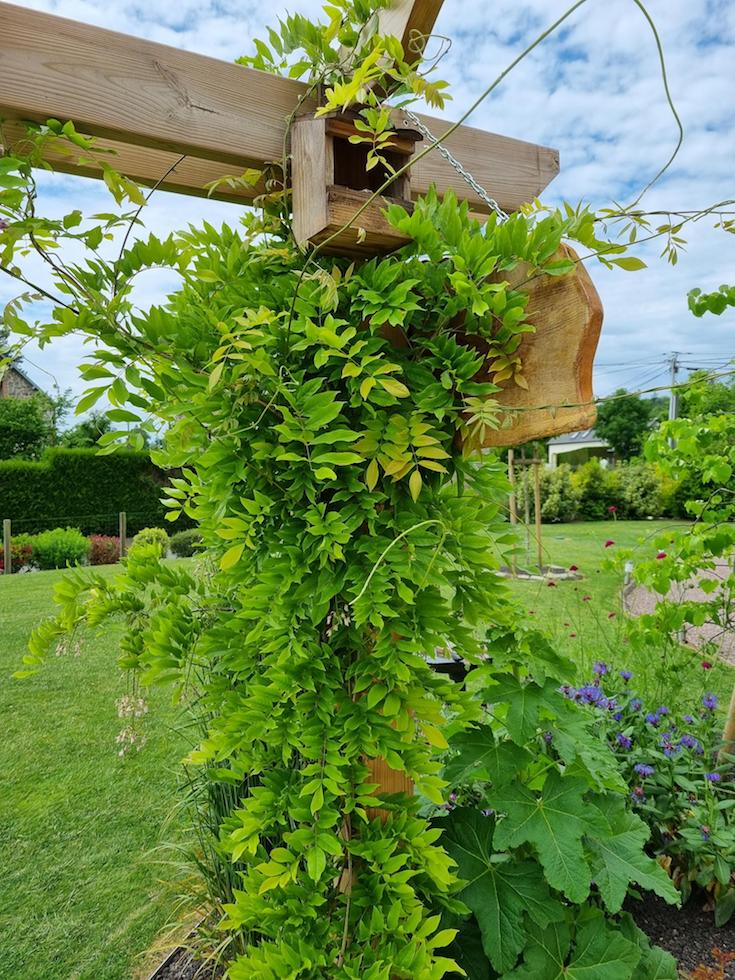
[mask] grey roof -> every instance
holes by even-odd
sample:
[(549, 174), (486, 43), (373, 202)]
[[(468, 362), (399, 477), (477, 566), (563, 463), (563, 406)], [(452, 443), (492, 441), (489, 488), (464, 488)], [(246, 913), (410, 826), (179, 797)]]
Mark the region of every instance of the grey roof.
[(580, 430), (582, 431), (573, 432), (550, 439), (548, 445), (552, 446), (554, 445), (571, 443), (581, 445), (597, 441), (604, 442), (596, 433), (594, 429)]

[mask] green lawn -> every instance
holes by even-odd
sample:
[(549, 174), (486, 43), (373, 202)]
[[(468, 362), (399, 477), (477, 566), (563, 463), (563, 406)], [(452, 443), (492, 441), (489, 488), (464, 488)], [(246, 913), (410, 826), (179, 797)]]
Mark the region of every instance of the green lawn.
[[(173, 902), (159, 881), (167, 876), (162, 853), (150, 853), (162, 843), (162, 825), (171, 811), (177, 777), (175, 765), (184, 752), (184, 742), (174, 729), (178, 719), (167, 692), (161, 690), (148, 697), (150, 709), (146, 724), (148, 741), (142, 752), (119, 759), (115, 738), (124, 723), (117, 717), (115, 701), (125, 690), (123, 676), (116, 666), (116, 632), (108, 630), (86, 639), (79, 656), (52, 657), (40, 674), (22, 681), (9, 677), (19, 666), (30, 630), (52, 611), (52, 588), (62, 572), (0, 577), (0, 718), (3, 724), (0, 745), (0, 867), (0, 977), (15, 980), (53, 980), (72, 977), (81, 980), (128, 980), (154, 964), (141, 958), (166, 922)], [(169, 840), (176, 830), (170, 826), (165, 833)], [(101, 571), (114, 575), (114, 566)]]
[[(546, 632), (550, 633), (559, 649), (563, 649), (580, 666), (577, 680), (588, 679), (594, 660), (604, 660), (620, 668), (624, 667), (637, 671), (639, 684), (647, 678), (650, 690), (641, 692), (653, 697), (661, 697), (668, 693), (655, 687), (650, 668), (654, 657), (649, 654), (644, 662), (626, 646), (621, 615), (622, 572), (605, 566), (619, 548), (634, 548), (634, 557), (651, 558), (659, 551), (654, 541), (683, 524), (669, 521), (607, 521), (543, 525), (542, 538), (545, 562), (567, 568), (575, 564), (583, 577), (579, 580), (556, 581), (552, 588), (547, 582), (511, 581), (511, 590)], [(728, 703), (735, 676), (735, 670), (720, 664), (703, 678), (700, 666), (701, 657), (693, 650), (687, 670), (677, 678), (683, 691), (691, 681), (692, 691), (698, 691), (703, 680)], [(521, 532), (522, 542), (519, 554), (519, 565), (531, 568), (533, 560), (526, 562), (525, 532)], [(531, 555), (535, 556), (535, 540), (531, 537)], [(605, 548), (606, 541), (613, 541), (614, 545)]]
[[(161, 830), (175, 799), (177, 764), (186, 747), (175, 729), (179, 719), (166, 690), (149, 692), (148, 742), (141, 753), (119, 759), (115, 739), (123, 724), (116, 714), (115, 701), (124, 691), (124, 681), (115, 664), (117, 635), (111, 630), (86, 638), (80, 656), (52, 657), (41, 673), (25, 681), (12, 680), (10, 674), (19, 668), (30, 630), (52, 611), (51, 589), (63, 572), (0, 577), (0, 663), (1, 775), (0, 810), (0, 978), (11, 980), (125, 980), (142, 975), (155, 964), (148, 951), (170, 916), (175, 899), (162, 883), (170, 873), (154, 850), (177, 831), (173, 825)], [(577, 565), (584, 579), (555, 584), (513, 581), (510, 586), (517, 598), (579, 666), (578, 680), (586, 677), (595, 658), (639, 669), (624, 643), (620, 615), (620, 575), (602, 565), (617, 547), (637, 546), (640, 554), (655, 552), (652, 539), (673, 525), (662, 522), (609, 522), (544, 526), (543, 539), (548, 562), (564, 566)], [(705, 681), (727, 701), (734, 672), (723, 666), (709, 672)], [(692, 690), (702, 684), (699, 656), (691, 654)], [(616, 542), (612, 549), (603, 547), (608, 538)], [(114, 575), (114, 566), (101, 571)]]

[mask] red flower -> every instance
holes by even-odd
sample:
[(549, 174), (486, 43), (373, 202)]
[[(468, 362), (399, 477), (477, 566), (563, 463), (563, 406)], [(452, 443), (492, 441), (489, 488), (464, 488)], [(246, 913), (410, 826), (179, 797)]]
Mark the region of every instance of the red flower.
[(618, 508), (614, 505), (612, 505), (608, 507), (608, 512), (613, 514), (617, 512)]
[(701, 667), (706, 670), (712, 669), (713, 665), (711, 662), (705, 660), (701, 662)]
[(569, 566), (569, 571), (572, 572), (577, 572), (579, 567), (573, 564)]
[(615, 543), (613, 540), (609, 539), (605, 542), (604, 548), (608, 548), (614, 545)]
[(656, 558), (657, 560), (661, 560), (666, 558), (667, 557), (667, 553), (663, 551), (661, 551), (657, 553)]

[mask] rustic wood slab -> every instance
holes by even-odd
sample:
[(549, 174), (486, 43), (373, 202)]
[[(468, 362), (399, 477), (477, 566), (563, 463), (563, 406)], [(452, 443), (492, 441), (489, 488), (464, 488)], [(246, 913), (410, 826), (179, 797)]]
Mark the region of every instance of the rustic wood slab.
[[(488, 433), (484, 443), (485, 448), (513, 446), (537, 439), (593, 427), (596, 417), (596, 409), (593, 402), (592, 369), (603, 320), (602, 302), (587, 271), (572, 247), (563, 245), (556, 258), (571, 258), (577, 263), (574, 271), (561, 277), (539, 275), (522, 287), (529, 292), (529, 318), (537, 332), (525, 335), (519, 350), (523, 374), (530, 388), (526, 391), (509, 380), (501, 383), (502, 393), (496, 396), (504, 408), (511, 409), (502, 419), (504, 427)], [(516, 287), (528, 279), (529, 269), (522, 265), (502, 277)]]

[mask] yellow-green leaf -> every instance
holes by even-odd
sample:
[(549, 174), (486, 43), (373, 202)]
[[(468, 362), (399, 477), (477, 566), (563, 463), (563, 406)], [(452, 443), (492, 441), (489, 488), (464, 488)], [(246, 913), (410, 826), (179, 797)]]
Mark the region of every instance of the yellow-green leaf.
[(409, 482), (409, 487), (413, 500), (416, 501), (420, 495), (422, 487), (422, 479), (421, 474), (418, 468), (416, 468), (411, 475)]
[(227, 551), (221, 559), (220, 566), (222, 570), (228, 570), (237, 564), (241, 559), (244, 548), (244, 543), (239, 544), (234, 546)]

